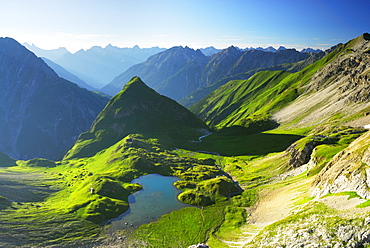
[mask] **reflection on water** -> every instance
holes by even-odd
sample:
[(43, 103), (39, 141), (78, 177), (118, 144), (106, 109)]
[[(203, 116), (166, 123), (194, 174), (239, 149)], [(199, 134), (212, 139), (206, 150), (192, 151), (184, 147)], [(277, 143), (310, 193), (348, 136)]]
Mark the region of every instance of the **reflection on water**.
[(130, 206), (129, 210), (117, 218), (111, 221), (110, 232), (128, 228), (134, 226), (138, 226), (147, 223), (149, 223), (157, 219), (161, 216), (172, 211), (182, 209), (180, 208), (191, 206), (183, 203), (178, 200), (177, 195), (182, 191), (175, 188), (172, 184), (180, 178), (163, 176), (156, 174), (150, 174), (138, 178), (132, 181), (132, 183), (137, 183), (142, 185), (143, 189), (130, 195), (128, 199)]

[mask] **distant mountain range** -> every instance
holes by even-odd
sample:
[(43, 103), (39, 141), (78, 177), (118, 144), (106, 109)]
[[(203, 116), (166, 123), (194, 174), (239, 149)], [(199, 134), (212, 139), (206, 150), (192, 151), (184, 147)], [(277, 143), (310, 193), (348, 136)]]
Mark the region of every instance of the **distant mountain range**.
[(120, 48), (109, 44), (105, 47), (95, 46), (87, 50), (80, 50), (73, 54), (69, 52), (64, 48), (60, 48), (55, 50), (46, 50), (40, 49), (32, 45), (27, 47), (38, 56), (47, 58), (58, 64), (68, 71), (84, 81), (93, 88), (100, 89), (108, 83), (115, 77), (133, 65), (145, 61), (150, 56), (166, 49), (163, 48), (156, 47), (148, 48), (142, 48), (135, 46), (132, 48)]
[(44, 57), (42, 57), (42, 58), (47, 65), (56, 72), (58, 76), (67, 80), (71, 82), (75, 83), (80, 87), (93, 91), (97, 91), (98, 90), (94, 88), (89, 85), (75, 75), (71, 73), (65, 69), (61, 66), (48, 59)]
[(104, 106), (108, 99), (95, 93), (83, 89), (72, 83), (59, 77), (42, 59), (37, 57), (23, 46), (11, 38), (0, 38), (0, 85), (1, 89), (0, 94), (0, 150), (17, 159), (26, 159), (38, 157), (53, 159), (60, 158), (65, 151), (71, 146), (80, 133), (88, 129), (94, 119)]
[[(76, 75), (72, 77), (69, 76), (68, 79), (82, 87), (89, 89), (101, 89), (109, 83), (116, 77), (124, 72), (132, 66), (142, 62), (149, 58), (151, 56), (167, 49), (157, 47), (149, 48), (139, 48), (137, 45), (132, 48), (121, 48), (110, 45), (110, 44), (105, 47), (95, 46), (87, 50), (81, 50), (73, 54), (64, 48), (48, 50), (41, 49), (32, 44), (24, 43), (27, 48), (35, 53), (37, 56), (46, 58), (59, 65), (71, 74)], [(235, 47), (242, 52), (255, 50), (267, 52), (277, 52), (287, 49), (281, 45), (277, 50), (271, 46), (266, 48), (258, 47), (253, 49), (252, 47), (243, 49)], [(223, 50), (212, 47), (205, 47), (207, 48), (198, 49), (206, 56), (211, 56)], [(322, 50), (316, 50), (309, 48), (301, 50), (301, 53), (318, 53)], [(75, 76), (81, 80), (70, 80), (76, 77)], [(62, 77), (66, 74), (58, 75)]]
[(225, 78), (248, 71), (259, 68), (274, 66), (285, 63), (293, 63), (304, 60), (312, 56), (310, 53), (302, 53), (292, 49), (280, 49), (280, 51), (268, 52), (255, 49), (244, 52), (232, 46), (210, 56), (206, 56), (199, 50), (195, 50), (188, 47), (174, 47), (152, 56), (144, 62), (133, 66), (123, 73), (115, 78), (111, 83), (100, 90), (109, 95), (113, 95), (120, 91), (128, 80), (134, 76), (140, 76), (145, 81), (149, 82), (149, 86), (156, 90), (160, 93), (178, 101), (188, 96), (198, 90), (216, 83)]
[(38, 47), (33, 44), (23, 43), (22, 46), (23, 44), (26, 48), (34, 53), (39, 57), (44, 57), (48, 59), (53, 61), (58, 59), (62, 57), (63, 55), (71, 53), (66, 49), (67, 48), (61, 47), (62, 48), (48, 50), (42, 49)]

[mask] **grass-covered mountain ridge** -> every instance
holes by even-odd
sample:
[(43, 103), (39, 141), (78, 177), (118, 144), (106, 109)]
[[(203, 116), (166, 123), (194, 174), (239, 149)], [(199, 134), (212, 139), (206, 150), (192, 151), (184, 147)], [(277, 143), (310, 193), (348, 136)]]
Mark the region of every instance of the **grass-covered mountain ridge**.
[(171, 99), (159, 94), (149, 87), (138, 77), (134, 77), (125, 86), (122, 91), (112, 98), (94, 122), (90, 130), (81, 134), (72, 149), (66, 154), (65, 158), (82, 157), (88, 157), (112, 145), (126, 136), (130, 134), (138, 134), (153, 138), (160, 138), (162, 142), (171, 146), (180, 145), (183, 140), (187, 141), (196, 139), (207, 131), (207, 126), (191, 112)]

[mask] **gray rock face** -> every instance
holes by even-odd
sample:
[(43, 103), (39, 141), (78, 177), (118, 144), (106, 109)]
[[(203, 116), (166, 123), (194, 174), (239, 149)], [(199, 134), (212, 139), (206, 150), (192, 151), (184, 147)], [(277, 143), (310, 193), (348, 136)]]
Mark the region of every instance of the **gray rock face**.
[(335, 193), (349, 191), (355, 192), (360, 196), (367, 199), (370, 199), (370, 167), (369, 169), (370, 161), (370, 147), (369, 143), (370, 137), (370, 133), (367, 132), (350, 144), (350, 146), (335, 156), (329, 163), (320, 173), (315, 180), (313, 184), (314, 187), (311, 195), (318, 197), (331, 193)]
[(277, 227), (273, 236), (269, 237), (267, 235), (257, 241), (255, 240), (243, 247), (248, 248), (263, 247), (274, 248), (278, 247), (293, 248), (303, 247), (318, 248), (328, 247), (343, 248), (349, 248), (364, 247), (370, 243), (370, 231), (367, 225), (369, 219), (352, 221), (342, 221), (333, 225), (333, 224), (326, 221), (335, 221), (330, 217), (327, 219), (319, 215), (313, 215), (301, 222), (288, 224), (288, 225)]
[(109, 100), (96, 94), (80, 88), (76, 85), (57, 76), (54, 71), (47, 66), (43, 60), (37, 57), (31, 52), (14, 40), (9, 38), (0, 38), (0, 45), (0, 150), (17, 159), (28, 159), (38, 157), (53, 159), (61, 158), (66, 150), (71, 146), (79, 134), (89, 128), (94, 119)]
[(297, 149), (295, 143), (288, 147), (286, 151), (287, 152), (291, 154), (291, 157), (289, 161), (289, 165), (295, 168), (302, 166), (304, 164), (308, 163), (310, 160), (312, 152), (316, 145), (315, 142), (311, 141), (307, 143), (306, 143), (303, 149), (301, 150)]

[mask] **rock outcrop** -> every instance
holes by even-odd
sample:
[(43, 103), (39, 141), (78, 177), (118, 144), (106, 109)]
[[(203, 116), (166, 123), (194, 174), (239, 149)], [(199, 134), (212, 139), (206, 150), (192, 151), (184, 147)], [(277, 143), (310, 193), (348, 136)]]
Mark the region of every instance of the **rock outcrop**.
[(189, 246), (188, 248), (210, 248), (208, 245), (201, 243), (200, 244), (194, 245)]
[(313, 183), (313, 188), (312, 195), (318, 197), (331, 193), (335, 193), (349, 191), (355, 192), (360, 196), (364, 198), (370, 199), (370, 132), (368, 132), (363, 135), (351, 143), (348, 148), (337, 154), (318, 175)]
[(265, 233), (261, 233), (259, 237), (243, 247), (246, 248), (257, 248), (261, 247), (272, 248), (282, 247), (289, 248), (305, 247), (320, 248), (326, 247), (345, 248), (349, 248), (368, 247), (370, 240), (370, 231), (368, 227), (370, 223), (370, 218), (365, 216), (360, 218), (350, 220), (342, 219), (332, 215), (323, 215), (317, 213), (306, 216), (303, 215), (298, 218), (287, 223), (283, 221), (284, 224), (280, 224), (271, 230), (265, 231)]
[(297, 142), (293, 144), (289, 147), (286, 150), (287, 153), (290, 153), (289, 165), (294, 168), (300, 167), (301, 166), (309, 162), (311, 157), (312, 152), (316, 145), (317, 145), (314, 141), (310, 141), (305, 144), (304, 145), (303, 149), (298, 149), (297, 146)]

